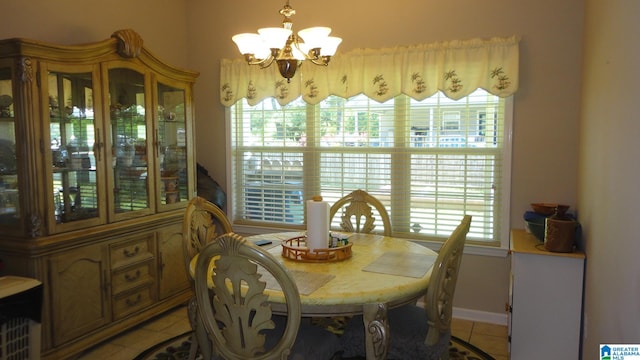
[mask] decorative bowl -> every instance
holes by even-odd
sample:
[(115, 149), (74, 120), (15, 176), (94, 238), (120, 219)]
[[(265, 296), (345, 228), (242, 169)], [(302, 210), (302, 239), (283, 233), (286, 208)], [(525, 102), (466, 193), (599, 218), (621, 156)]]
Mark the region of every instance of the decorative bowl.
[(570, 206), (569, 205), (565, 205), (553, 203), (531, 203), (531, 207), (536, 213), (547, 216), (553, 215), (556, 211), (556, 207), (561, 215), (562, 214), (566, 213)]

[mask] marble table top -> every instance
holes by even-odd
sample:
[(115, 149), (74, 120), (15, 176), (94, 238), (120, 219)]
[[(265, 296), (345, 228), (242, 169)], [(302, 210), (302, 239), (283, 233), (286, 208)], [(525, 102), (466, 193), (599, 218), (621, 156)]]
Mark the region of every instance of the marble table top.
[[(405, 239), (369, 234), (353, 234), (348, 238), (352, 245), (352, 257), (343, 261), (322, 263), (294, 261), (281, 256), (281, 241), (302, 235), (300, 232), (287, 232), (251, 236), (246, 238), (251, 241), (264, 240), (271, 240), (272, 244), (262, 247), (272, 254), (290, 271), (299, 288), (304, 315), (342, 315), (362, 313), (363, 304), (383, 303), (393, 307), (414, 301), (425, 294), (437, 253), (421, 245)], [(285, 301), (277, 286), (269, 285), (268, 275), (264, 279), (267, 283), (266, 291), (272, 304), (276, 305)], [(194, 273), (195, 257), (191, 264), (191, 274)]]

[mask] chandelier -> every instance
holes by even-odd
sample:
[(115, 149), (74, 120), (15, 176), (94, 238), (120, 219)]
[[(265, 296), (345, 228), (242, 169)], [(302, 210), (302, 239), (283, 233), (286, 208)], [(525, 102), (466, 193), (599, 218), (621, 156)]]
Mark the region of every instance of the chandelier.
[(313, 27), (301, 30), (297, 34), (293, 34), (291, 16), (295, 15), (295, 11), (289, 4), (289, 0), (280, 11), (284, 18), (281, 27), (260, 28), (257, 33), (243, 33), (232, 36), (233, 40), (249, 65), (258, 65), (262, 68), (267, 68), (275, 61), (282, 76), (289, 82), (304, 60), (308, 60), (317, 65), (327, 66), (342, 40), (341, 38), (329, 36), (332, 28), (326, 27)]

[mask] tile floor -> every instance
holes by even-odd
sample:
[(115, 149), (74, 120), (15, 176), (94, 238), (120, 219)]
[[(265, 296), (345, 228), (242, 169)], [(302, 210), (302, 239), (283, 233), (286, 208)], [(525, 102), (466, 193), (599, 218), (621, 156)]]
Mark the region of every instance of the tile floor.
[(501, 325), (486, 323), (476, 322), (468, 320), (457, 319), (453, 319), (452, 324), (452, 335), (470, 343), (489, 354), (497, 360), (506, 360), (509, 358), (508, 353), (508, 329), (506, 325)]
[[(187, 317), (186, 307), (178, 307), (160, 316), (152, 319), (131, 330), (97, 345), (80, 355), (76, 360), (110, 359), (115, 360), (130, 360), (154, 344), (189, 331), (190, 327)], [(452, 326), (452, 334), (478, 347), (491, 355), (497, 360), (508, 360), (508, 331), (506, 326), (471, 321), (459, 319), (454, 319)]]
[(149, 320), (130, 330), (93, 347), (76, 358), (76, 360), (94, 360), (99, 359), (122, 360), (132, 360), (139, 354), (152, 346), (165, 340), (184, 333), (191, 329), (188, 319), (186, 306), (181, 306), (169, 311), (164, 314)]

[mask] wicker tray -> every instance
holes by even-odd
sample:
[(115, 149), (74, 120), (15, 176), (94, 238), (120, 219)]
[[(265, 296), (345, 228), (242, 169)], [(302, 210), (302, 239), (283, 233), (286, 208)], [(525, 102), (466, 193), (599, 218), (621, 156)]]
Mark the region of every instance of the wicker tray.
[(332, 248), (318, 249), (310, 250), (306, 245), (306, 235), (293, 238), (282, 241), (282, 256), (291, 260), (303, 262), (333, 262), (345, 260), (352, 256), (351, 245), (351, 242), (344, 246)]

